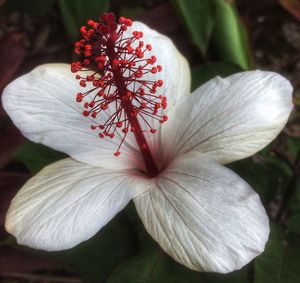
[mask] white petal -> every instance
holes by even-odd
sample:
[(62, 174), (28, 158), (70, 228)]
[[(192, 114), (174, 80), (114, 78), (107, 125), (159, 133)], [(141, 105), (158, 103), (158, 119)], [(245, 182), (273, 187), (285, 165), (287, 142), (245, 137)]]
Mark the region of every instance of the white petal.
[[(151, 57), (151, 55), (155, 55), (157, 59), (156, 65), (161, 65), (163, 69), (161, 72), (154, 74), (149, 73), (143, 76), (141, 80), (155, 81), (160, 79), (164, 82), (163, 87), (158, 88), (157, 95), (162, 95), (166, 96), (168, 105), (165, 110), (160, 109), (158, 114), (165, 115), (183, 98), (190, 94), (191, 90), (191, 78), (190, 69), (187, 61), (180, 53), (172, 41), (166, 36), (157, 32), (140, 22), (135, 21), (125, 34), (125, 36), (131, 37), (133, 31), (142, 31), (144, 35), (142, 39), (145, 45), (150, 43), (152, 47), (152, 51), (145, 53), (145, 58)], [(154, 134), (149, 133), (149, 131), (144, 133), (148, 143), (157, 162), (159, 162), (161, 155), (161, 148), (157, 146), (160, 145), (160, 134), (161, 124), (155, 119), (148, 118), (147, 122), (158, 131)], [(149, 129), (141, 118), (139, 120), (144, 129)]]
[(144, 193), (147, 189), (147, 181), (136, 171), (125, 170), (121, 171), (92, 167), (68, 158), (46, 167), (27, 182), (14, 198), (8, 212), (5, 225), (8, 232), (15, 236), (19, 244), (26, 245), (33, 248), (51, 251), (68, 249), (90, 238), (95, 234), (121, 210), (125, 207), (132, 198)]
[(155, 179), (152, 190), (134, 199), (137, 210), (148, 232), (160, 245), (163, 249), (177, 261), (194, 270), (226, 273), (240, 268), (249, 262), (263, 251), (269, 234), (269, 221), (258, 195), (238, 176), (230, 170), (220, 165), (210, 158), (195, 152), (191, 152), (178, 158), (159, 176)]
[(286, 79), (276, 73), (259, 71), (250, 71), (233, 75), (225, 79), (215, 78), (196, 90), (192, 95), (183, 102), (176, 105), (169, 114), (169, 120), (163, 128), (163, 133), (164, 150), (168, 151), (165, 158), (170, 159), (176, 156), (192, 150), (196, 150), (207, 154), (223, 164), (248, 157), (264, 147), (275, 138), (285, 125), (293, 107), (292, 100), (292, 87)]
[(157, 59), (156, 64), (163, 66), (163, 71), (154, 75), (150, 73), (142, 77), (151, 80), (156, 80), (160, 79), (164, 81), (164, 84), (162, 89), (163, 95), (167, 96), (168, 104), (168, 109), (172, 108), (178, 101), (187, 95), (189, 95), (191, 91), (191, 78), (190, 69), (187, 60), (180, 53), (170, 38), (167, 37), (150, 28), (146, 25), (140, 22), (135, 21), (130, 29), (126, 33), (129, 37), (134, 30), (143, 31), (143, 38), (144, 44), (151, 44), (152, 48), (152, 51), (146, 53), (146, 57), (150, 57), (151, 55), (155, 55)]
[[(84, 109), (82, 104), (76, 103), (76, 93), (82, 91), (74, 75), (70, 70), (70, 66), (66, 64), (46, 64), (38, 67), (29, 73), (20, 77), (8, 85), (5, 89), (2, 97), (3, 105), (5, 109), (15, 124), (22, 132), (26, 137), (35, 142), (40, 143), (66, 153), (78, 160), (93, 165), (108, 168), (132, 168), (137, 167), (142, 168), (143, 164), (139, 152), (125, 141), (121, 156), (115, 157), (114, 153), (117, 149), (123, 135), (116, 135), (114, 139), (100, 139), (95, 131), (91, 130), (91, 125), (100, 124), (104, 119), (103, 115), (99, 115), (97, 119), (84, 117), (82, 113)], [(136, 146), (132, 135), (130, 144)]]

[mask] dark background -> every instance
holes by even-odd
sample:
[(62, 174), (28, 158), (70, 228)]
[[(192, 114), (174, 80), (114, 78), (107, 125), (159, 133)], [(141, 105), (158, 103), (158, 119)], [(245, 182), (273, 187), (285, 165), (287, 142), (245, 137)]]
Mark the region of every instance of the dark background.
[[(5, 232), (3, 225), (6, 211), (13, 196), (30, 176), (38, 171), (44, 166), (63, 157), (63, 155), (45, 147), (28, 142), (12, 124), (0, 105), (0, 282), (82, 282), (149, 282), (153, 283), (168, 282), (216, 282), (295, 283), (300, 282), (300, 116), (299, 108), (300, 104), (300, 0), (253, 0), (223, 1), (234, 13), (230, 20), (237, 21), (237, 25), (243, 29), (244, 36), (235, 33), (233, 26), (226, 26), (223, 21), (227, 20), (210, 8), (205, 7), (207, 1), (127, 0), (77, 0), (73, 1), (63, 0), (0, 0), (0, 93), (10, 81), (40, 64), (50, 62), (73, 62), (73, 43), (79, 36), (79, 27), (90, 17), (94, 18), (105, 11), (110, 11), (142, 21), (160, 32), (169, 36), (188, 60), (192, 69), (194, 88), (216, 75), (225, 76), (246, 69), (262, 69), (276, 71), (289, 79), (295, 88), (294, 97), (295, 109), (287, 126), (276, 140), (268, 147), (251, 158), (229, 165), (259, 193), (272, 221), (272, 233), (265, 253), (240, 271), (227, 275), (207, 274), (192, 272), (176, 263), (161, 251), (157, 245), (147, 236), (131, 204), (99, 233), (90, 240), (69, 251), (53, 253), (34, 251), (17, 245), (12, 237)], [(187, 10), (183, 10), (180, 2), (188, 6)]]

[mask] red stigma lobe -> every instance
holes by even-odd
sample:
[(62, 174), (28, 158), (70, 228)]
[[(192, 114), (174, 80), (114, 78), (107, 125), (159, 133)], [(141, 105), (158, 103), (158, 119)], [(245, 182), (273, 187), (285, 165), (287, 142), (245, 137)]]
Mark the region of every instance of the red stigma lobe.
[[(164, 85), (162, 80), (152, 78), (162, 71), (162, 66), (158, 65), (156, 57), (152, 54), (148, 55), (152, 48), (150, 44), (145, 43), (142, 39), (144, 35), (141, 31), (135, 30), (128, 32), (132, 25), (132, 21), (124, 17), (120, 17), (117, 24), (114, 13), (101, 14), (99, 23), (88, 19), (87, 25), (80, 28), (82, 39), (75, 43), (75, 53), (82, 56), (82, 60), (71, 63), (71, 71), (76, 74), (80, 87), (88, 89), (84, 92), (77, 92), (76, 101), (83, 104), (84, 109), (82, 115), (86, 117), (90, 116), (94, 118), (101, 114), (108, 118), (103, 124), (91, 125), (91, 129), (97, 131), (99, 138), (108, 138), (113, 139), (117, 133), (122, 135), (122, 139), (114, 155), (119, 157), (121, 147), (128, 134), (134, 134), (144, 160), (149, 177), (159, 173), (150, 151), (144, 133), (149, 132), (153, 134), (157, 131), (150, 122), (153, 118), (159, 123), (167, 122), (168, 116), (160, 114), (167, 106), (167, 98), (158, 91)], [(88, 70), (88, 75), (83, 73)]]

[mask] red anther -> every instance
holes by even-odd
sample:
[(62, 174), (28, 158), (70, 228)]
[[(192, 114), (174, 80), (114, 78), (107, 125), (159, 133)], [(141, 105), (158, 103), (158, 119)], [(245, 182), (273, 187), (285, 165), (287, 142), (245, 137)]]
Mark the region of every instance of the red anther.
[(163, 86), (163, 80), (159, 80), (158, 79), (157, 84), (159, 87)]
[(132, 54), (134, 50), (131, 46), (127, 46), (127, 52), (130, 54)]
[(143, 37), (143, 33), (138, 31), (133, 31), (132, 33), (135, 38), (135, 39), (139, 39)]
[(80, 29), (80, 31), (83, 35), (87, 33), (87, 27), (86, 26), (82, 26)]
[(98, 31), (103, 35), (105, 35), (109, 33), (109, 29), (108, 26), (104, 25), (99, 25), (98, 27)]
[(117, 31), (118, 27), (118, 25), (114, 22), (110, 22), (108, 25), (110, 31), (113, 32)]
[(123, 125), (123, 123), (121, 122), (117, 122), (116, 125), (117, 128), (121, 128)]
[(119, 16), (119, 24), (125, 24), (126, 20), (126, 18), (121, 16), (120, 18)]
[(128, 26), (132, 26), (132, 20), (130, 19), (126, 19), (125, 25), (126, 24)]
[(163, 115), (161, 120), (160, 118), (160, 123), (163, 123), (167, 121), (168, 120), (168, 116), (164, 115)]
[(80, 80), (80, 86), (85, 87), (86, 87), (86, 81), (84, 80)]
[(104, 68), (104, 64), (102, 63), (100, 63), (97, 65), (98, 69), (102, 70)]
[(116, 18), (114, 13), (110, 12), (108, 12), (107, 14), (106, 12), (105, 18), (106, 16), (106, 21), (109, 22), (114, 22)]
[(135, 110), (130, 113), (130, 114), (132, 117), (136, 117), (137, 115), (137, 110), (136, 112)]
[(102, 103), (101, 105), (101, 109), (104, 110), (105, 110), (109, 107), (108, 106), (106, 103)]
[(85, 57), (91, 57), (92, 56), (92, 52), (90, 51), (84, 51), (83, 53)]
[(81, 47), (82, 45), (80, 41), (76, 41), (78, 42), (75, 42), (75, 47)]
[(78, 94), (77, 92), (76, 98), (77, 103), (78, 102), (82, 102), (83, 98), (83, 94), (79, 92)]
[(142, 88), (141, 87), (139, 94), (142, 96), (145, 94), (145, 90)]
[(144, 53), (140, 52), (139, 52), (137, 53), (136, 54), (139, 59), (140, 59), (144, 57)]
[(83, 116), (88, 117), (90, 113), (88, 113), (90, 112), (86, 110), (82, 112)]
[(139, 41), (139, 48), (142, 48), (144, 46), (144, 42), (143, 41)]
[[(167, 106), (166, 98), (159, 92), (164, 83), (157, 75), (162, 69), (161, 65), (156, 65), (157, 58), (149, 52), (153, 50), (152, 46), (142, 39), (143, 33), (137, 30), (126, 33), (125, 32), (132, 24), (131, 20), (124, 17), (120, 17), (117, 24), (114, 13), (105, 13), (100, 18), (100, 23), (92, 20), (87, 21), (88, 28), (85, 26), (81, 27), (82, 39), (75, 43), (75, 52), (81, 56), (81, 61), (71, 63), (71, 71), (75, 73), (81, 72), (75, 76), (81, 87), (90, 86), (88, 90), (76, 93), (76, 102), (83, 102), (83, 116), (90, 116), (95, 119), (102, 114), (101, 119), (106, 119), (100, 124), (91, 125), (92, 130), (100, 129), (99, 138), (113, 138), (117, 132), (123, 135), (121, 142), (115, 153), (117, 157), (120, 153), (120, 149), (129, 131), (134, 135), (145, 160), (148, 169), (147, 158), (152, 158), (144, 133), (149, 132), (154, 134), (157, 130), (152, 127), (149, 119), (163, 123), (169, 118), (161, 113)], [(153, 168), (151, 177), (159, 171), (150, 159)], [(84, 73), (89, 70), (93, 73)]]
[(152, 67), (151, 72), (153, 74), (157, 73), (157, 68), (156, 67)]
[(87, 24), (91, 26), (92, 26), (96, 23), (92, 20), (90, 18), (88, 21), (87, 19)]
[(99, 17), (100, 21), (105, 22), (106, 22), (107, 13), (104, 13)]
[(116, 157), (120, 155), (120, 152), (118, 151), (114, 153), (114, 157), (115, 155)]

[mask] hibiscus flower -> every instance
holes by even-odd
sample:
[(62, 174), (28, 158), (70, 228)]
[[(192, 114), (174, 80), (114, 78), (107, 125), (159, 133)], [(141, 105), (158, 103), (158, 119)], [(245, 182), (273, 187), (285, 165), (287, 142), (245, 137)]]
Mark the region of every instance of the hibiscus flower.
[(241, 268), (263, 251), (269, 235), (269, 219), (257, 193), (237, 175), (223, 165), (252, 155), (264, 147), (276, 137), (285, 125), (292, 109), (292, 87), (286, 79), (276, 73), (261, 71), (251, 71), (235, 74), (224, 79), (217, 77), (206, 83), (190, 94), (190, 71), (186, 60), (178, 51), (170, 39), (141, 23), (121, 17), (117, 23), (112, 14), (104, 14), (99, 23), (88, 21), (89, 26), (81, 29), (83, 39), (76, 44), (76, 53), (83, 55), (83, 60), (71, 64), (49, 64), (36, 67), (33, 71), (18, 78), (6, 87), (2, 95), (3, 106), (15, 124), (28, 139), (66, 153), (70, 157), (49, 165), (26, 183), (13, 199), (6, 218), (6, 230), (15, 236), (19, 244), (50, 251), (69, 249), (93, 236), (132, 200), (147, 231), (171, 257), (193, 270), (225, 273)]

